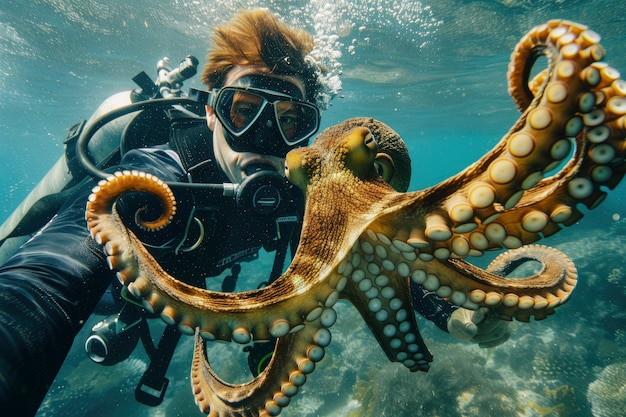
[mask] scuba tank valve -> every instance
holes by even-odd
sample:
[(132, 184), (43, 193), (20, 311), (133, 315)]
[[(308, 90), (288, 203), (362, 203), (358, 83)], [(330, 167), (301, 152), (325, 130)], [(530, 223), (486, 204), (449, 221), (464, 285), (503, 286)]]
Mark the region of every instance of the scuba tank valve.
[(176, 97), (180, 96), (183, 81), (191, 77), (196, 74), (199, 61), (193, 56), (187, 55), (177, 68), (172, 68), (169, 58), (165, 57), (157, 63), (157, 69), (158, 77), (156, 83), (160, 94), (163, 98)]

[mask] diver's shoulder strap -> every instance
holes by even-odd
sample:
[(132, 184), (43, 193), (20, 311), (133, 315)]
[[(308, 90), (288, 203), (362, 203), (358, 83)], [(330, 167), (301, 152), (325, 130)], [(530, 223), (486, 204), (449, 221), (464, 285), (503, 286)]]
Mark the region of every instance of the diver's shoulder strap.
[(220, 172), (214, 156), (213, 148), (212, 133), (208, 127), (205, 118), (192, 116), (188, 113), (183, 113), (176, 110), (170, 110), (169, 115), (171, 121), (170, 140), (170, 146), (179, 156), (191, 182), (198, 183), (212, 183), (221, 178)]

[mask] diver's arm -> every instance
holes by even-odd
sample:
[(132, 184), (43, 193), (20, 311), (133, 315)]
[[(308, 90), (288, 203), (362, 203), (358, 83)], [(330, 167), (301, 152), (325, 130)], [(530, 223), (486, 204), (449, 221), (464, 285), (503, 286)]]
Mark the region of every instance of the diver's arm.
[(509, 337), (508, 322), (501, 320), (496, 313), (486, 308), (481, 308), (477, 310), (470, 310), (456, 306), (417, 285), (411, 285), (414, 308), (416, 312), (434, 323), (441, 329), (449, 333), (459, 341), (476, 343), (481, 347), (493, 347), (505, 342)]
[(438, 297), (433, 293), (426, 290), (422, 287), (412, 283), (411, 288), (414, 310), (422, 316), (436, 325), (442, 330), (448, 332), (447, 324), (452, 314), (458, 307)]
[[(96, 181), (88, 181), (72, 195), (53, 219), (6, 262), (0, 269), (0, 409), (3, 416), (16, 416), (25, 417), (34, 415), (69, 351), (75, 336), (91, 313), (115, 275), (109, 270), (101, 247), (89, 237), (84, 218), (85, 203)], [(166, 152), (153, 153), (132, 152), (123, 162), (125, 168), (142, 169), (167, 180), (178, 180), (183, 172)]]
[(108, 269), (102, 252), (88, 235), (84, 219), (84, 202), (89, 192), (88, 188), (76, 196), (75, 203), (61, 212), (40, 232), (12, 256), (0, 269), (0, 408), (6, 416), (29, 416), (34, 415), (67, 354), (75, 337), (111, 281), (112, 274)]

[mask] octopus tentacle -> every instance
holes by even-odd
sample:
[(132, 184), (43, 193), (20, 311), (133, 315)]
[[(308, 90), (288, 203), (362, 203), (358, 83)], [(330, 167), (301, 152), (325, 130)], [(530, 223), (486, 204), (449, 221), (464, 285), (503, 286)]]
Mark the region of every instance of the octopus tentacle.
[[(136, 217), (137, 225), (146, 230), (157, 231), (167, 226), (173, 218), (176, 212), (176, 200), (171, 190), (163, 181), (150, 174), (135, 170), (131, 171), (127, 170), (116, 172), (104, 180), (99, 181), (98, 185), (91, 191), (86, 208), (86, 220), (91, 231), (96, 235), (100, 230), (95, 226), (99, 220), (99, 216), (103, 214), (110, 214), (112, 208), (121, 194), (134, 191), (142, 191), (153, 194), (161, 200), (163, 204), (162, 214), (156, 219), (151, 221), (142, 219), (140, 213)], [(146, 180), (139, 183), (140, 179)]]
[[(507, 236), (515, 236), (519, 240), (511, 239), (514, 243), (529, 243), (560, 230), (560, 225), (570, 225), (582, 218), (582, 213), (576, 206), (581, 203), (591, 210), (604, 200), (606, 193), (602, 188), (612, 189), (622, 180), (626, 167), (624, 160), (626, 153), (624, 118), (626, 111), (626, 83), (619, 79), (619, 74), (604, 63), (594, 63), (588, 68), (592, 72), (597, 72), (597, 85), (579, 96), (582, 113), (571, 118), (567, 124), (574, 128), (575, 137), (562, 139), (553, 146), (552, 151), (562, 155), (568, 154), (570, 147), (574, 145), (574, 154), (569, 162), (556, 174), (539, 182), (535, 187), (525, 192), (517, 206), (499, 216), (497, 223), (505, 228)], [(584, 30), (584, 36), (596, 39), (600, 37)], [(519, 218), (528, 219), (527, 224), (519, 223)], [(563, 22), (552, 22), (555, 26)], [(506, 247), (514, 247), (510, 244)]]
[[(439, 260), (435, 258), (423, 260), (411, 245), (400, 240), (390, 239), (386, 233), (377, 230), (377, 225), (373, 224), (359, 239), (359, 250), (353, 257), (352, 265), (362, 256), (367, 261), (358, 268), (350, 270), (351, 280), (358, 284), (369, 279), (372, 283), (385, 282), (399, 283), (408, 279), (454, 304), (470, 309), (476, 309), (482, 306), (493, 308), (505, 319), (515, 318), (526, 321), (532, 316), (539, 320), (553, 313), (554, 308), (567, 301), (576, 284), (577, 276), (575, 266), (567, 256), (558, 250), (542, 246), (527, 246), (506, 252), (495, 259), (485, 271), (461, 259)], [(524, 279), (507, 279), (510, 270), (529, 260), (542, 264), (542, 270)], [(374, 301), (357, 306), (360, 311), (372, 312), (383, 325), (389, 324), (377, 316), (379, 304)], [(385, 298), (392, 297), (396, 293), (385, 286), (370, 285)], [(372, 299), (375, 294), (368, 294), (369, 283), (360, 288), (367, 297)], [(342, 296), (350, 294), (351, 303), (360, 299), (345, 291)]]
[[(126, 190), (125, 185), (132, 183), (132, 191), (152, 192), (167, 186), (152, 176), (127, 173), (110, 176), (90, 198), (88, 225), (105, 249), (111, 268), (119, 269), (118, 276), (134, 295), (144, 300), (143, 305), (149, 311), (160, 314), (165, 323), (177, 326), (184, 334), (193, 334), (196, 327), (201, 328), (200, 334), (208, 340), (233, 340), (245, 344), (252, 340), (267, 340), (271, 337), (281, 337), (304, 322), (311, 313), (319, 310), (320, 306), (331, 307), (329, 300), (335, 299), (338, 277), (323, 280), (340, 260), (333, 248), (337, 245), (348, 248), (352, 244), (343, 243), (349, 238), (346, 232), (354, 228), (349, 225), (359, 223), (359, 218), (354, 216), (329, 240), (308, 246), (291, 265), (286, 277), (282, 277), (264, 289), (234, 294), (213, 292), (192, 286), (169, 275), (153, 258), (134, 234), (123, 227), (113, 207), (113, 202)], [(361, 166), (360, 158), (365, 156), (371, 166), (377, 154), (375, 143), (367, 145), (359, 135), (346, 155), (353, 158), (352, 165)], [(124, 232), (102, 235), (104, 229)], [(337, 190), (329, 191), (324, 195), (336, 195)], [(310, 234), (305, 231), (302, 236), (304, 242)], [(329, 199), (325, 197), (321, 200), (325, 205)], [(376, 175), (373, 166), (371, 175)], [(338, 191), (342, 185), (335, 185)], [(262, 310), (264, 314), (254, 314)], [(369, 204), (363, 199), (363, 205)], [(329, 218), (336, 216), (330, 213)]]
[[(175, 208), (170, 190), (163, 182), (150, 175), (136, 172), (118, 173), (101, 182), (90, 197), (86, 214), (88, 225), (92, 235), (100, 244), (104, 245), (110, 268), (118, 270), (118, 277), (136, 297), (143, 298), (143, 305), (148, 311), (159, 313), (167, 324), (177, 325), (184, 334), (194, 334), (196, 326), (201, 329), (201, 335), (209, 340), (217, 339), (247, 343), (253, 338), (257, 340), (267, 340), (271, 337), (281, 337), (305, 321), (307, 316), (321, 305), (328, 305), (335, 291), (336, 280), (323, 281), (316, 278), (325, 276), (325, 264), (311, 261), (307, 267), (307, 275), (298, 280), (295, 271), (291, 280), (282, 279), (262, 290), (233, 294), (208, 291), (187, 284), (167, 274), (152, 257), (137, 237), (130, 231), (126, 229), (114, 209), (114, 203), (124, 192), (133, 191), (150, 192), (164, 199), (165, 213), (159, 221), (170, 219)], [(264, 314), (255, 316), (249, 313), (261, 310)], [(159, 223), (155, 228), (163, 226)]]
[[(286, 157), (286, 176), (306, 194), (306, 208), (299, 247), (286, 273), (266, 288), (234, 294), (217, 293), (194, 287), (165, 272), (133, 233), (124, 226), (115, 210), (115, 200), (128, 189), (151, 192), (164, 201), (165, 213), (154, 225), (137, 218), (143, 228), (163, 228), (175, 208), (168, 187), (148, 175), (127, 173), (117, 174), (98, 186), (87, 205), (87, 222), (92, 236), (103, 245), (110, 265), (133, 294), (143, 299), (144, 308), (160, 314), (164, 321), (197, 338), (192, 374), (195, 396), (202, 410), (213, 415), (276, 415), (296, 392), (306, 370), (312, 371), (331, 337), (328, 329), (337, 317), (333, 307), (340, 297), (354, 304), (390, 360), (401, 363), (412, 371), (428, 371), (432, 357), (420, 335), (411, 305), (410, 285), (417, 285), (458, 305), (472, 309), (487, 306), (497, 311), (503, 319), (543, 319), (568, 300), (577, 280), (575, 266), (562, 252), (539, 246), (523, 246), (575, 222), (582, 214), (579, 203), (594, 209), (622, 179), (626, 170), (626, 84), (615, 70), (600, 61), (605, 56), (598, 35), (583, 26), (567, 21), (551, 21), (530, 31), (515, 48), (509, 68), (510, 93), (522, 113), (517, 123), (489, 153), (459, 174), (429, 189), (407, 194), (406, 153), (401, 140), (377, 123), (350, 120), (322, 132), (310, 147), (292, 150)], [(205, 341), (217, 339), (245, 343), (273, 338), (278, 338), (272, 361), (263, 373), (247, 384), (232, 385), (218, 379), (206, 358)], [(485, 271), (470, 264), (465, 258), (503, 247), (516, 248), (498, 257)], [(541, 270), (525, 278), (509, 278), (511, 269), (527, 261), (539, 262)], [(530, 81), (530, 70), (541, 53), (548, 57), (548, 67)]]
[[(422, 254), (440, 259), (479, 256), (483, 251), (500, 247), (515, 248), (560, 230), (559, 224), (571, 224), (583, 215), (575, 206), (580, 202), (591, 208), (597, 206), (606, 194), (600, 187), (612, 188), (623, 178), (625, 149), (624, 112), (626, 105), (624, 94), (626, 84), (606, 64), (595, 62), (603, 56), (598, 36), (583, 27), (569, 22), (553, 21), (530, 32), (518, 45), (513, 55), (510, 74), (513, 86), (526, 85), (526, 79), (518, 73), (519, 62), (528, 58), (538, 48), (549, 55), (549, 75), (530, 106), (528, 99), (523, 106), (526, 110), (514, 127), (494, 149), (478, 162), (460, 174), (425, 192), (431, 195), (416, 196), (416, 220), (410, 233), (414, 235), (413, 241)], [(543, 180), (544, 175), (563, 163), (574, 145), (574, 154), (558, 173)], [(432, 203), (427, 216), (422, 215), (424, 199)], [(527, 92), (516, 93), (520, 88), (512, 87), (512, 93), (526, 98)]]
[[(301, 281), (305, 293), (299, 294), (294, 287), (294, 283), (284, 280), (264, 289), (235, 294), (214, 292), (198, 288), (183, 282), (171, 276), (155, 262), (151, 261), (151, 256), (138, 239), (129, 232), (126, 240), (121, 246), (112, 241), (107, 243), (106, 249), (111, 266), (123, 268), (128, 258), (140, 259), (140, 267), (138, 273), (119, 272), (118, 275), (133, 294), (142, 299), (144, 308), (153, 313), (158, 313), (167, 324), (176, 325), (184, 334), (193, 334), (196, 328), (200, 328), (200, 335), (208, 340), (234, 341), (245, 344), (252, 340), (267, 340), (271, 337), (281, 337), (305, 322), (307, 315), (322, 305), (327, 305), (335, 289), (336, 281), (308, 282), (302, 277)], [(313, 276), (326, 276), (321, 272), (312, 271)], [(298, 282), (300, 274), (294, 274), (292, 278)], [(127, 251), (118, 250), (122, 247), (127, 248)]]
[[(568, 57), (574, 55), (582, 48), (584, 54), (593, 55), (596, 62), (604, 58), (604, 50), (599, 44), (601, 39), (599, 35), (585, 26), (565, 20), (551, 20), (545, 24), (537, 26), (530, 31), (519, 41), (512, 54), (508, 74), (509, 92), (518, 108), (523, 112), (530, 106), (534, 99), (540, 95), (548, 73), (553, 71), (553, 63), (556, 57), (552, 46), (559, 48), (569, 45)], [(545, 54), (550, 61), (547, 69), (540, 72), (531, 80), (529, 79), (532, 68), (538, 58)], [(565, 66), (560, 70), (575, 70), (575, 68), (568, 68), (569, 64)]]
[(346, 287), (340, 296), (352, 303), (360, 313), (390, 361), (401, 363), (412, 371), (428, 371), (432, 357), (421, 336), (413, 312), (410, 287), (408, 283), (411, 267), (388, 252), (392, 249), (391, 240), (369, 229), (353, 246), (352, 255), (345, 260), (337, 270), (345, 277)]
[(307, 376), (314, 371), (316, 363), (323, 359), (326, 347), (331, 343), (331, 334), (327, 327), (333, 326), (336, 316), (331, 308), (326, 312), (296, 333), (289, 334), (277, 340), (275, 349), (271, 361), (261, 374), (248, 383), (234, 385), (221, 380), (212, 369), (206, 351), (206, 341), (197, 333), (191, 372), (191, 378), (195, 400), (202, 412), (206, 413), (210, 416), (275, 416), (290, 403), (291, 398), (295, 396), (307, 380)]

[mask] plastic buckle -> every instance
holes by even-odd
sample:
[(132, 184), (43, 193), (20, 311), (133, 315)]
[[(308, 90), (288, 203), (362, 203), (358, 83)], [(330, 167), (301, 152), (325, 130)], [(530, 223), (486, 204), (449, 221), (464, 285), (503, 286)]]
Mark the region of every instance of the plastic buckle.
[(164, 398), (169, 382), (168, 378), (163, 377), (161, 382), (160, 387), (157, 388), (145, 381), (147, 379), (147, 375), (144, 375), (137, 386), (135, 390), (135, 397), (137, 401), (143, 404), (150, 406), (157, 406), (161, 404)]

